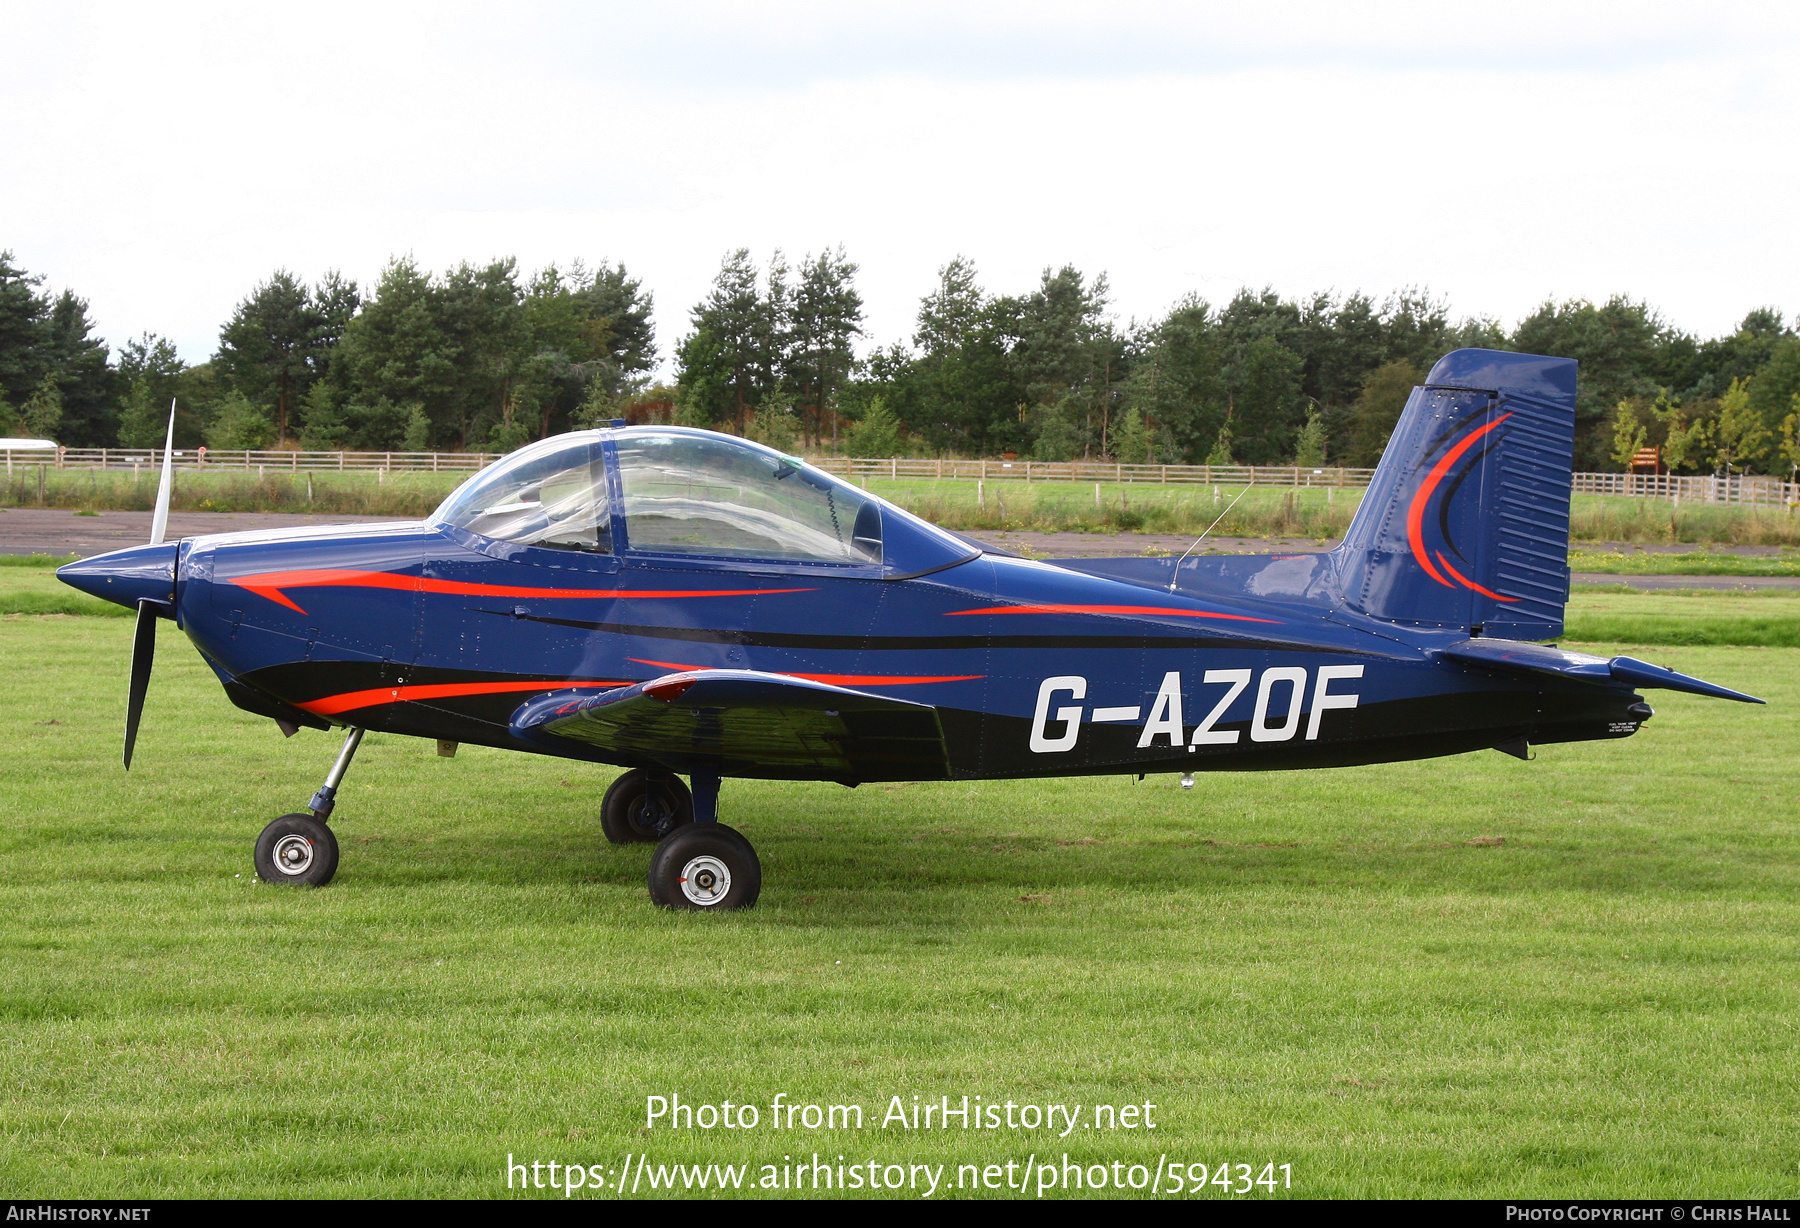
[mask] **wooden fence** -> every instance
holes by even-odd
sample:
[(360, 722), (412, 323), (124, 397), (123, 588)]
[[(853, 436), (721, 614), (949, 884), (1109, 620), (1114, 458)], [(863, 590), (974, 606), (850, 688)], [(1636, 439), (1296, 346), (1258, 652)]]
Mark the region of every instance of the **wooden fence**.
[(1573, 477), (1573, 491), (1579, 493), (1667, 500), (1673, 503), (1730, 504), (1791, 508), (1800, 503), (1800, 484), (1760, 475), (1690, 476), (1619, 473), (1575, 473)]
[[(1168, 465), (1078, 461), (1066, 462), (820, 456), (809, 462), (828, 472), (853, 479), (1018, 481), (1025, 482), (1100, 482), (1118, 484), (1266, 486), (1280, 488), (1367, 488), (1374, 469), (1341, 467)], [(232, 471), (270, 474), (332, 471), (370, 473), (409, 472), (473, 473), (499, 459), (502, 454), (190, 449), (176, 453), (175, 465), (183, 471)], [(1762, 476), (1687, 476), (1605, 473), (1573, 473), (1572, 490), (1577, 493), (1659, 499), (1682, 503), (1794, 507), (1800, 503), (1800, 484)], [(162, 454), (154, 449), (70, 449), (4, 451), (5, 469), (10, 475), (16, 467), (155, 472)]]
[[(943, 480), (1097, 481), (1113, 483), (1265, 485), (1287, 487), (1365, 487), (1373, 469), (1132, 464), (1105, 462), (1070, 462), (881, 458), (811, 457), (808, 462), (839, 476)], [(188, 449), (175, 453), (175, 466), (182, 471), (297, 472), (474, 472), (501, 458), (497, 453), (325, 452)], [(50, 469), (153, 471), (160, 465), (161, 452), (154, 449), (70, 449), (4, 452), (7, 467), (47, 465)]]

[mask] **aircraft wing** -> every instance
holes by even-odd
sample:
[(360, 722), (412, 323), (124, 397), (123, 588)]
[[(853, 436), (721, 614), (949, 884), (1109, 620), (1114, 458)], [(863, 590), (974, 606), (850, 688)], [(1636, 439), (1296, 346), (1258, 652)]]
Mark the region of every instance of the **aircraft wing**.
[(1507, 672), (1525, 672), (1565, 677), (1596, 683), (1620, 682), (1634, 687), (1667, 689), (1751, 703), (1765, 703), (1761, 699), (1629, 657), (1603, 658), (1527, 642), (1484, 638), (1460, 641), (1438, 651), (1440, 656), (1466, 664)]
[(546, 745), (576, 741), (616, 755), (640, 757), (676, 770), (759, 777), (835, 778), (847, 782), (948, 777), (948, 765), (943, 733), (935, 707), (788, 676), (748, 670), (707, 670), (677, 673), (594, 695), (550, 694), (526, 703), (514, 714), (511, 725), (514, 735)]

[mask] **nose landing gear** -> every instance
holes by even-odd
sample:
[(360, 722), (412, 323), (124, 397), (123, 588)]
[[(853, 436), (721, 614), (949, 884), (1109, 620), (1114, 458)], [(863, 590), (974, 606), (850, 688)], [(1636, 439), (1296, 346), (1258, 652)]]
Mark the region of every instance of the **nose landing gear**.
[(308, 812), (284, 815), (267, 825), (256, 842), (254, 857), (255, 872), (265, 883), (324, 887), (334, 877), (339, 861), (339, 846), (326, 821), (335, 806), (335, 795), (360, 744), (364, 730), (352, 727), (324, 783), (308, 804)]

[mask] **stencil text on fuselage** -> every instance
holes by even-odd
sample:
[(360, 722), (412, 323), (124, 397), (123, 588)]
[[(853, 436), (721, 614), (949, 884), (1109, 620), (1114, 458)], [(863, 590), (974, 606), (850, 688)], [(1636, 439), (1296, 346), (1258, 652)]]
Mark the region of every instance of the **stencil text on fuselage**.
[[(1178, 671), (1167, 672), (1150, 703), (1127, 706), (1087, 706), (1089, 684), (1085, 676), (1066, 675), (1047, 678), (1040, 684), (1029, 739), (1030, 750), (1037, 753), (1064, 753), (1076, 748), (1083, 723), (1133, 723), (1143, 720), (1137, 747), (1237, 744), (1246, 730), (1219, 727), (1246, 693), (1254, 693), (1247, 733), (1251, 742), (1286, 742), (1298, 736), (1317, 741), (1325, 714), (1358, 706), (1358, 692), (1333, 689), (1333, 684), (1363, 678), (1364, 665), (1282, 666), (1257, 671), (1247, 668), (1204, 670), (1196, 688)], [(1188, 734), (1187, 714), (1205, 714)]]

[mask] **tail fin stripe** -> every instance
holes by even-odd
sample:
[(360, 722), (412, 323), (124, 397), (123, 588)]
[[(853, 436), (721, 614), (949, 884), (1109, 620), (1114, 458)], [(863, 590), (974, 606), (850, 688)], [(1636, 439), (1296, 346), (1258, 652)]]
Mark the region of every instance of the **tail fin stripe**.
[(1515, 602), (1518, 598), (1502, 596), (1464, 577), (1451, 566), (1440, 551), (1438, 555), (1438, 561), (1452, 576), (1466, 587), (1496, 600), (1506, 602)]
[(1451, 506), (1456, 494), (1467, 477), (1477, 470), (1482, 459), (1498, 446), (1504, 437), (1500, 437), (1491, 442), (1473, 457), (1467, 466), (1461, 470), (1446, 489), (1439, 505), (1439, 524), (1442, 535), (1456, 557), (1466, 562), (1467, 558), (1456, 544), (1449, 527), (1449, 517)]
[(1439, 573), (1428, 557), (1424, 548), (1422, 526), (1424, 510), (1432, 492), (1452, 465), (1479, 440), (1511, 417), (1513, 413), (1509, 412), (1467, 435), (1438, 461), (1415, 495), (1408, 510), (1407, 524), (1408, 538), (1414, 557), (1433, 578), (1446, 587), (1455, 587)]

